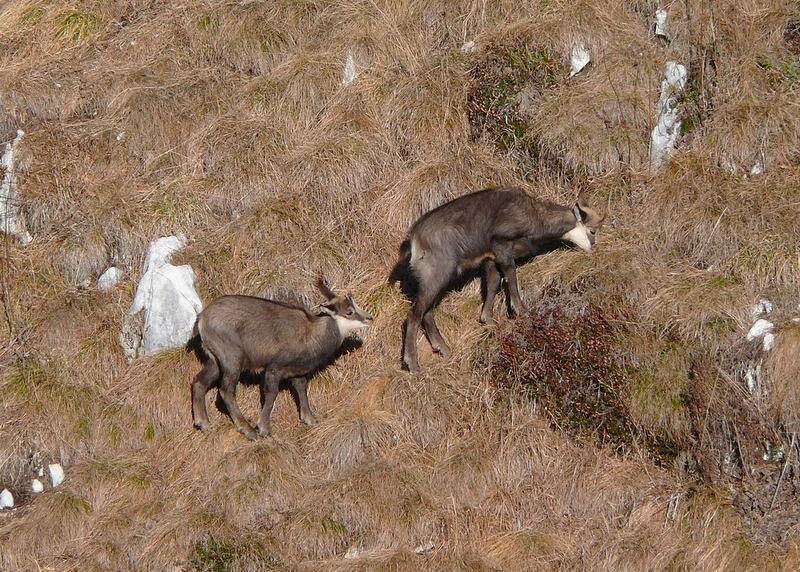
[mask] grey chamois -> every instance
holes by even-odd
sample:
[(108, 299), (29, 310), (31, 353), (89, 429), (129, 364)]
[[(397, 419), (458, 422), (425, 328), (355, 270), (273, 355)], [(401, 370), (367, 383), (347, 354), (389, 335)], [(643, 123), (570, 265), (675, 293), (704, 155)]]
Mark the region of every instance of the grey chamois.
[[(309, 377), (329, 364), (336, 356), (348, 334), (371, 324), (372, 318), (357, 305), (351, 294), (337, 295), (319, 278), (317, 287), (327, 300), (319, 306), (320, 313), (315, 315), (303, 307), (257, 297), (238, 295), (222, 296), (212, 301), (198, 316), (188, 348), (194, 351), (204, 365), (191, 384), (194, 427), (207, 431), (209, 424), (204, 395), (214, 386), (219, 386), (219, 395), (235, 425), (248, 439), (271, 435), (271, 412), (282, 381), (287, 380), (297, 403), (301, 420), (310, 426), (317, 423), (308, 403), (307, 388)], [(242, 371), (262, 371), (261, 392), (263, 404), (255, 431), (241, 412), (236, 402), (236, 390)]]
[(413, 301), (403, 328), (403, 366), (411, 371), (418, 371), (417, 334), (420, 323), (434, 351), (445, 357), (450, 356), (450, 349), (436, 326), (433, 309), (453, 282), (467, 271), (482, 266), (486, 285), (486, 295), (480, 317), (482, 323), (492, 321), (492, 308), (502, 277), (507, 283), (510, 314), (515, 315), (525, 310), (517, 284), (515, 260), (529, 259), (561, 241), (569, 242), (588, 252), (595, 243), (595, 238), (604, 218), (588, 206), (584, 194), (580, 193), (574, 206), (566, 207), (532, 197), (519, 188), (507, 187), (481, 190), (454, 199), (424, 214), (412, 225), (400, 250), (400, 258), (392, 274), (394, 278), (404, 274), (411, 283), (406, 289)]

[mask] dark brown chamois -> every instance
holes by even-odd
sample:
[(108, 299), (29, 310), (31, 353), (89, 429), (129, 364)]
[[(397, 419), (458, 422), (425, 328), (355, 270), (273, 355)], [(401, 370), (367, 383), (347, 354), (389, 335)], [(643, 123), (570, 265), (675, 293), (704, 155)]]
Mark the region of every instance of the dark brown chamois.
[[(210, 426), (204, 398), (211, 387), (218, 386), (220, 397), (237, 428), (249, 439), (271, 435), (271, 412), (282, 381), (288, 380), (298, 406), (301, 420), (312, 427), (317, 422), (308, 404), (307, 387), (309, 377), (333, 361), (343, 342), (351, 332), (368, 326), (373, 318), (360, 309), (350, 294), (338, 296), (319, 279), (316, 286), (328, 300), (319, 306), (320, 314), (314, 315), (304, 308), (262, 298), (238, 295), (223, 296), (214, 300), (198, 315), (192, 338), (187, 346), (195, 352), (204, 365), (191, 384), (194, 426), (205, 431)], [(261, 383), (263, 405), (255, 431), (237, 406), (236, 390), (242, 371), (264, 371)]]
[(400, 259), (391, 275), (398, 278), (404, 272), (412, 283), (406, 288), (411, 294), (412, 304), (404, 325), (403, 350), (403, 364), (409, 371), (418, 371), (417, 334), (420, 323), (433, 349), (445, 357), (450, 356), (450, 349), (436, 326), (433, 310), (453, 281), (466, 271), (483, 265), (486, 285), (486, 295), (480, 318), (481, 323), (491, 322), (493, 302), (503, 277), (507, 283), (510, 312), (514, 316), (525, 310), (518, 288), (515, 266), (516, 259), (529, 259), (559, 241), (569, 242), (589, 252), (604, 218), (589, 208), (582, 193), (573, 207), (566, 207), (531, 197), (519, 188), (492, 188), (471, 193), (439, 206), (420, 217), (411, 228), (401, 248)]

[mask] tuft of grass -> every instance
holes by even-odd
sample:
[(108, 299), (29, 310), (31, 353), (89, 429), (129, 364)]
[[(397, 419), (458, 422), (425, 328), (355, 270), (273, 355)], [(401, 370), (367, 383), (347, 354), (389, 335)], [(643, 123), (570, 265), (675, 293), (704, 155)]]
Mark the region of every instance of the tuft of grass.
[(46, 13), (43, 7), (33, 7), (26, 11), (22, 16), (20, 22), (21, 26), (31, 27), (35, 26), (41, 22)]
[(793, 90), (800, 86), (800, 58), (796, 57), (789, 57), (782, 61), (778, 61), (766, 55), (759, 55), (757, 59), (758, 66), (769, 74), (770, 84), (775, 88)]
[(523, 37), (487, 45), (480, 59), (470, 70), (471, 83), (468, 94), (467, 112), (474, 138), (488, 136), (502, 152), (515, 152), (523, 162), (543, 160), (541, 144), (531, 139), (529, 117), (521, 108), (536, 106), (536, 101), (559, 84), (566, 75), (566, 70), (558, 57), (549, 46), (536, 45), (530, 38)]
[(102, 19), (96, 14), (91, 12), (76, 10), (69, 12), (61, 19), (57, 33), (61, 37), (81, 41), (88, 38), (102, 26)]

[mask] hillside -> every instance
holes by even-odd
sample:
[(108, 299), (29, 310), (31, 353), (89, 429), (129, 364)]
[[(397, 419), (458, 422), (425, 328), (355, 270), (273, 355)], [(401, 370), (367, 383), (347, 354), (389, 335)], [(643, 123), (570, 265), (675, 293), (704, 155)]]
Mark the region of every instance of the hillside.
[[(15, 508), (0, 510), (0, 568), (12, 570), (721, 570), (800, 569), (800, 249), (800, 6), (791, 0), (624, 0), (466, 0), (84, 1), (10, 0), (0, 5), (0, 146), (14, 151), (1, 176), (18, 225), (0, 235), (0, 487), (14, 494)], [(318, 305), (317, 275), (356, 298), (375, 319), (360, 345), (313, 379), (308, 392), (319, 425), (301, 424), (289, 392), (279, 395), (272, 418), (274, 438), (247, 441), (207, 395), (212, 429), (207, 435), (193, 429), (189, 385), (200, 366), (182, 346), (128, 361), (119, 342), (152, 240), (177, 234), (188, 238), (172, 264), (192, 266), (202, 302), (233, 292)], [(559, 247), (518, 268), (520, 286), (530, 312), (512, 321), (496, 301), (494, 325), (479, 325), (480, 280), (450, 292), (437, 309), (437, 320), (455, 355), (443, 360), (420, 338), (421, 374), (400, 370), (401, 327), (410, 303), (389, 277), (408, 227), (427, 210), (470, 191), (498, 185), (516, 185), (536, 196), (570, 206), (581, 189), (606, 218), (593, 253)], [(64, 483), (33, 493), (31, 479), (56, 462), (64, 469)], [(259, 391), (252, 383), (239, 387), (239, 402), (250, 421), (258, 417)], [(110, 265), (123, 271), (121, 282), (104, 291), (97, 280)], [(673, 149), (654, 148), (654, 128)]]

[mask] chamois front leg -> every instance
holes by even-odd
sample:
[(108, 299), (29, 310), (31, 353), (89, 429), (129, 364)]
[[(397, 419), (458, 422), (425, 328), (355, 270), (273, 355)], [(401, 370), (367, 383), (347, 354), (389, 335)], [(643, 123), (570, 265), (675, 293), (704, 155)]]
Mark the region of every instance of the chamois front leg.
[(298, 408), (300, 419), (306, 424), (311, 427), (316, 426), (318, 422), (316, 418), (313, 414), (310, 407), (307, 395), (308, 379), (306, 376), (299, 376), (291, 379), (290, 383), (290, 387)]
[(271, 436), (271, 413), (279, 391), (280, 379), (275, 375), (265, 371), (262, 381), (262, 391), (263, 403), (256, 428), (259, 435), (263, 437), (267, 437)]

